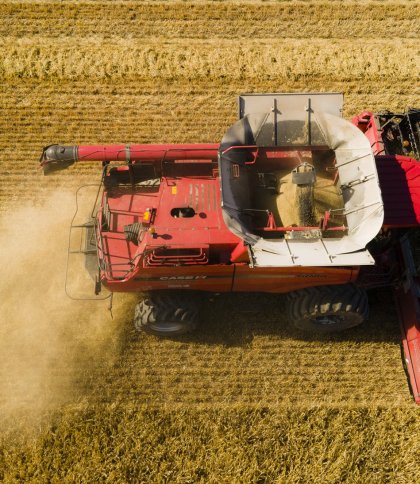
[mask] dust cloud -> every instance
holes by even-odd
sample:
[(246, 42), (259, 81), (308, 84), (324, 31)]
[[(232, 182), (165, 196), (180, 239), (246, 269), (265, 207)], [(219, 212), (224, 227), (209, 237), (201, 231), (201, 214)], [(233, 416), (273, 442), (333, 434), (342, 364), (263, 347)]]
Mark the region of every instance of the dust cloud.
[[(107, 310), (108, 301), (73, 301), (66, 296), (64, 288), (69, 226), (75, 206), (73, 193), (55, 193), (40, 206), (28, 205), (15, 210), (4, 212), (0, 219), (0, 262), (1, 266), (0, 287), (0, 416), (8, 415), (19, 410), (28, 410), (35, 415), (57, 407), (68, 402), (77, 403), (87, 398), (90, 388), (98, 374), (98, 370), (111, 365), (120, 350), (123, 322), (130, 318), (126, 308), (121, 310), (113, 320)], [(93, 292), (93, 282), (91, 288), (90, 297)]]

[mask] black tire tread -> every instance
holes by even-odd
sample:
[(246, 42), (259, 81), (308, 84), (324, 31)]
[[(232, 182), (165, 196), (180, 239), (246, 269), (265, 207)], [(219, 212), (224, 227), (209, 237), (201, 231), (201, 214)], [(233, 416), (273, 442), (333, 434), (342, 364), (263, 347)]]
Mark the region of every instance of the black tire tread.
[[(351, 283), (341, 285), (318, 286), (295, 291), (288, 295), (287, 314), (288, 320), (299, 329), (324, 332), (341, 331), (359, 324), (369, 316), (369, 307), (367, 295), (365, 290)], [(324, 326), (310, 322), (314, 317), (323, 315), (324, 314), (332, 315), (336, 314), (344, 317), (344, 322)]]
[[(190, 294), (156, 293), (149, 293), (137, 304), (135, 311), (134, 323), (135, 327), (138, 331), (143, 331), (160, 336), (171, 336), (183, 334), (192, 331), (195, 327), (199, 308), (197, 303)], [(158, 323), (164, 323), (167, 322), (177, 322), (181, 324), (182, 329), (172, 332), (159, 332), (152, 326)]]

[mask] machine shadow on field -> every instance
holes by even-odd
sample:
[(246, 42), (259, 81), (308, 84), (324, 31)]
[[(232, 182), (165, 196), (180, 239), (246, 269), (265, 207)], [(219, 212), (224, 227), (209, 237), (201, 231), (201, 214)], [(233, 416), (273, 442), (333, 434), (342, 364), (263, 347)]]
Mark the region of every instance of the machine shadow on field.
[(181, 341), (202, 344), (221, 344), (227, 347), (249, 345), (255, 337), (265, 335), (283, 340), (292, 339), (305, 341), (332, 342), (369, 342), (376, 343), (385, 342), (398, 344), (400, 340), (400, 333), (397, 315), (395, 310), (391, 291), (384, 289), (369, 291), (370, 314), (369, 319), (359, 326), (342, 332), (328, 334), (314, 333), (306, 333), (296, 328), (287, 320), (286, 311), (286, 296), (282, 295), (258, 293), (236, 294), (222, 294), (211, 299), (206, 302), (201, 312), (202, 315), (196, 332), (176, 338)]

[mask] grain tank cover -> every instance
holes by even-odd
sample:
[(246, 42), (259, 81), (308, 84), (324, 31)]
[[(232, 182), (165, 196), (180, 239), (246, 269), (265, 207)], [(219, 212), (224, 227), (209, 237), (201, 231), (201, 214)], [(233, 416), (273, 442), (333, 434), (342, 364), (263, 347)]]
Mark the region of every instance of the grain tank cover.
[(221, 178), (223, 216), (229, 229), (244, 240), (249, 247), (253, 265), (258, 266), (287, 266), (360, 265), (373, 264), (374, 260), (366, 249), (366, 244), (376, 236), (383, 223), (383, 206), (374, 157), (368, 140), (358, 128), (341, 117), (342, 94), (274, 94), (270, 95), (241, 95), (239, 105), (240, 119), (229, 128), (222, 140), (219, 151), (219, 166)]

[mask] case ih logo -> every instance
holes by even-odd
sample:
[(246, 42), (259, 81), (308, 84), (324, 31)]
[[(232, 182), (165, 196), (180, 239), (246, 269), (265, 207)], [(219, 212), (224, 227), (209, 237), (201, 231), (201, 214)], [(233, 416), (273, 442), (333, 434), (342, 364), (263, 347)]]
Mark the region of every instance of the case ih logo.
[(160, 277), (160, 280), (166, 281), (167, 280), (171, 281), (174, 280), (200, 280), (205, 279), (208, 277), (206, 275), (203, 275), (199, 276), (164, 276)]

